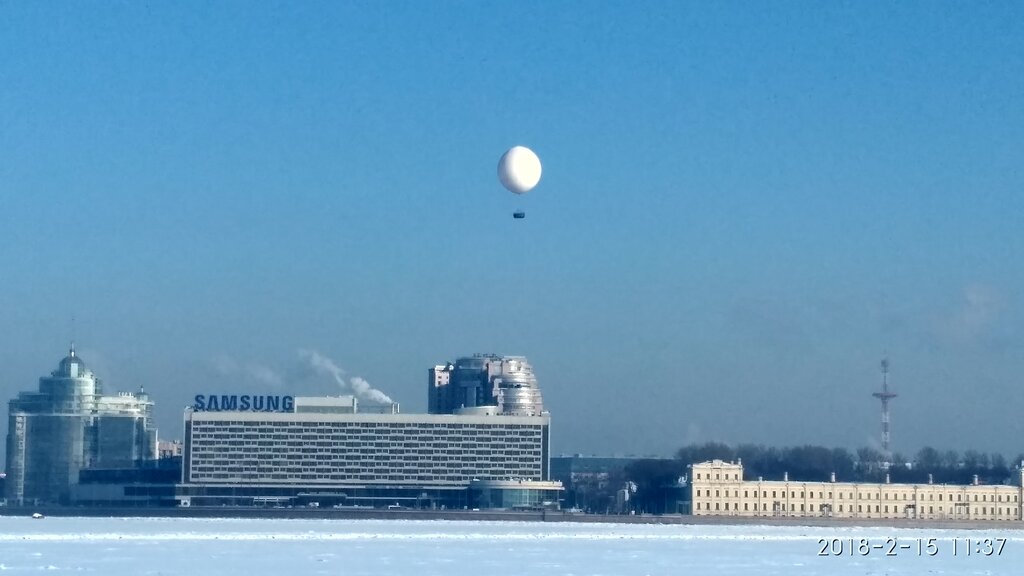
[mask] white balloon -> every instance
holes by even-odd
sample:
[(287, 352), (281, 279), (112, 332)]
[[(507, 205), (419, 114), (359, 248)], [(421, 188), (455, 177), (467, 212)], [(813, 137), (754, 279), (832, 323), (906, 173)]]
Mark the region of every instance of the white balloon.
[(498, 176), (502, 184), (510, 191), (517, 194), (524, 194), (534, 188), (541, 178), (542, 168), (538, 157), (531, 149), (521, 146), (514, 146), (503, 154), (498, 164)]

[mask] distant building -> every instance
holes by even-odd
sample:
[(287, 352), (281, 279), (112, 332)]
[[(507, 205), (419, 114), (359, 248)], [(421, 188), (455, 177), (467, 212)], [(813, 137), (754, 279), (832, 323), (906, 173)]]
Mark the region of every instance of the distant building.
[(428, 412), (435, 414), (453, 414), (460, 410), (491, 406), (497, 407), (497, 413), (508, 415), (540, 415), (544, 412), (541, 392), (531, 365), (524, 356), (503, 356), (491, 354), (478, 354), (471, 357), (462, 357), (451, 363), (435, 366), (429, 370), (428, 387)]
[(180, 440), (168, 441), (159, 440), (157, 444), (157, 455), (158, 459), (162, 460), (175, 457), (180, 457), (182, 454), (183, 445)]
[(141, 466), (126, 468), (87, 468), (80, 471), (78, 483), (71, 487), (70, 496), (70, 503), (75, 506), (138, 507), (171, 507), (177, 505), (176, 492), (176, 485), (181, 476), (181, 456), (173, 456), (147, 461)]
[(428, 413), (435, 414), (446, 414), (453, 413), (455, 407), (449, 405), (453, 399), (449, 386), (454, 368), (454, 363), (446, 363), (448, 364), (435, 366), (429, 370), (428, 395)]
[[(592, 512), (613, 512), (621, 509), (629, 498), (629, 494), (620, 492), (627, 481), (626, 469), (629, 465), (639, 461), (676, 461), (671, 458), (628, 456), (589, 456), (577, 454), (570, 456), (559, 456), (551, 458), (551, 475), (553, 480), (562, 482), (566, 489), (564, 501), (566, 506)], [(675, 512), (677, 507), (666, 504), (664, 510)]]
[(630, 456), (626, 457), (618, 456), (587, 456), (579, 454), (571, 456), (557, 456), (551, 458), (552, 479), (561, 480), (568, 488), (582, 482), (597, 483), (603, 487), (613, 475), (624, 471), (628, 465), (639, 460), (674, 460), (667, 458), (661, 458)]
[[(1020, 521), (1022, 517), (1022, 485), (978, 485), (863, 483), (835, 482), (800, 482), (787, 480), (744, 480), (742, 463), (715, 460), (691, 465), (692, 513), (696, 515), (763, 517), (827, 517), (857, 519), (895, 519)], [(1024, 470), (1020, 479), (1024, 482)]]
[(343, 396), (317, 397), (294, 397), (292, 411), (298, 414), (349, 414), (362, 413), (385, 414), (398, 414), (401, 406), (396, 402), (383, 403), (361, 402), (354, 396), (350, 395)]
[(156, 458), (156, 431), (152, 422), (152, 403), (144, 392), (104, 395), (101, 381), (88, 369), (73, 347), (49, 377), (40, 378), (38, 392), (22, 392), (9, 403), (9, 426), (7, 440), (7, 470), (6, 495), (9, 505), (68, 502), (71, 487), (78, 482), (80, 469), (89, 468), (120, 468), (131, 467)]

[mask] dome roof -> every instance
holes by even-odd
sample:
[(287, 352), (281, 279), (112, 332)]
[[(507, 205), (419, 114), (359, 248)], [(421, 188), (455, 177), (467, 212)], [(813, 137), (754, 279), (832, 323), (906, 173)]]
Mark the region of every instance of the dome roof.
[(83, 360), (77, 356), (72, 343), (68, 356), (62, 359), (55, 375), (67, 377), (77, 377), (83, 375), (86, 371), (86, 366)]

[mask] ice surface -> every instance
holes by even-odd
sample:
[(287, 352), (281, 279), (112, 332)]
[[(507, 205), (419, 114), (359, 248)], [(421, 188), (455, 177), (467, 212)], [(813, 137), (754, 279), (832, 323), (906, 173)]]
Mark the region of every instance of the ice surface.
[[(724, 526), (371, 520), (271, 520), (124, 518), (45, 518), (0, 517), (0, 576), (61, 572), (90, 573), (108, 576), (221, 574), (246, 576), (318, 574), (341, 575), (487, 576), (594, 575), (871, 575), (1024, 575), (1024, 531), (1001, 528), (957, 531), (921, 529)], [(1007, 538), (1000, 555), (984, 556), (973, 543), (988, 538)], [(845, 540), (843, 556), (819, 556), (819, 539)], [(863, 556), (849, 548), (849, 539), (885, 546)], [(918, 539), (936, 538), (936, 555), (918, 555)], [(886, 557), (887, 537), (912, 547)], [(953, 557), (952, 538), (959, 538), (958, 555)], [(967, 557), (965, 537), (971, 539), (972, 554)]]

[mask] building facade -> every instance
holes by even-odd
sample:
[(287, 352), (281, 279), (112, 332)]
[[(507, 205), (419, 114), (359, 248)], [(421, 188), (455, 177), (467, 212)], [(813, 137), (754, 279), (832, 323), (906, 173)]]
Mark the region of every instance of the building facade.
[(1021, 521), (1022, 515), (1022, 482), (1015, 485), (977, 485), (862, 483), (834, 482), (802, 482), (783, 480), (743, 480), (743, 464), (714, 460), (691, 465), (692, 511), (693, 515), (799, 517), (828, 517), (858, 519), (986, 520), (997, 521)]
[[(551, 458), (552, 479), (560, 482), (565, 488), (564, 506), (582, 511), (603, 513), (618, 511), (629, 501), (627, 467), (639, 461), (655, 462), (660, 461), (674, 463), (676, 459), (666, 458), (627, 456), (588, 456), (578, 454), (570, 456), (562, 455)], [(680, 487), (674, 485), (660, 488), (665, 493), (665, 497), (657, 508), (645, 511), (656, 513), (688, 513), (688, 508), (681, 510), (680, 504), (685, 504), (687, 495)], [(623, 486), (627, 489), (627, 494), (622, 494)], [(676, 499), (681, 501), (678, 505)]]
[[(367, 414), (347, 410), (307, 412), (302, 407), (330, 405), (327, 401), (309, 402), (297, 397), (293, 413), (186, 411), (181, 501), (184, 505), (250, 505), (262, 503), (307, 501), (319, 504), (373, 506), (393, 503), (411, 507), (464, 507), (470, 505), (467, 489), (474, 480), (518, 480), (543, 483), (549, 480), (550, 416), (465, 415), (373, 413)], [(558, 489), (551, 486), (544, 501), (557, 500)], [(536, 489), (535, 485), (521, 485), (520, 489)]]
[(449, 363), (445, 365), (437, 365), (429, 369), (428, 394), (428, 413), (433, 414), (449, 414), (454, 412), (455, 407), (451, 406), (452, 397), (449, 386), (454, 368), (454, 363)]
[(114, 468), (131, 467), (156, 458), (156, 431), (152, 423), (152, 404), (144, 392), (104, 395), (101, 381), (85, 365), (73, 348), (49, 377), (40, 378), (38, 391), (21, 393), (9, 402), (9, 425), (7, 439), (7, 468), (8, 478), (5, 495), (9, 504), (54, 503), (67, 503), (71, 487), (78, 482), (80, 470), (91, 467)]
[(181, 440), (176, 440), (172, 441), (157, 441), (157, 456), (159, 460), (176, 457), (181, 458), (183, 446)]
[(436, 414), (451, 414), (463, 409), (487, 406), (496, 406), (498, 413), (509, 415), (540, 415), (544, 412), (541, 392), (531, 365), (525, 357), (488, 354), (479, 354), (460, 358), (453, 363), (435, 366), (428, 371), (428, 412)]
[(553, 481), (520, 480), (472, 480), (469, 486), (469, 501), (474, 509), (510, 509), (514, 510), (533, 509), (555, 509), (559, 507), (558, 496), (562, 488), (561, 483)]

